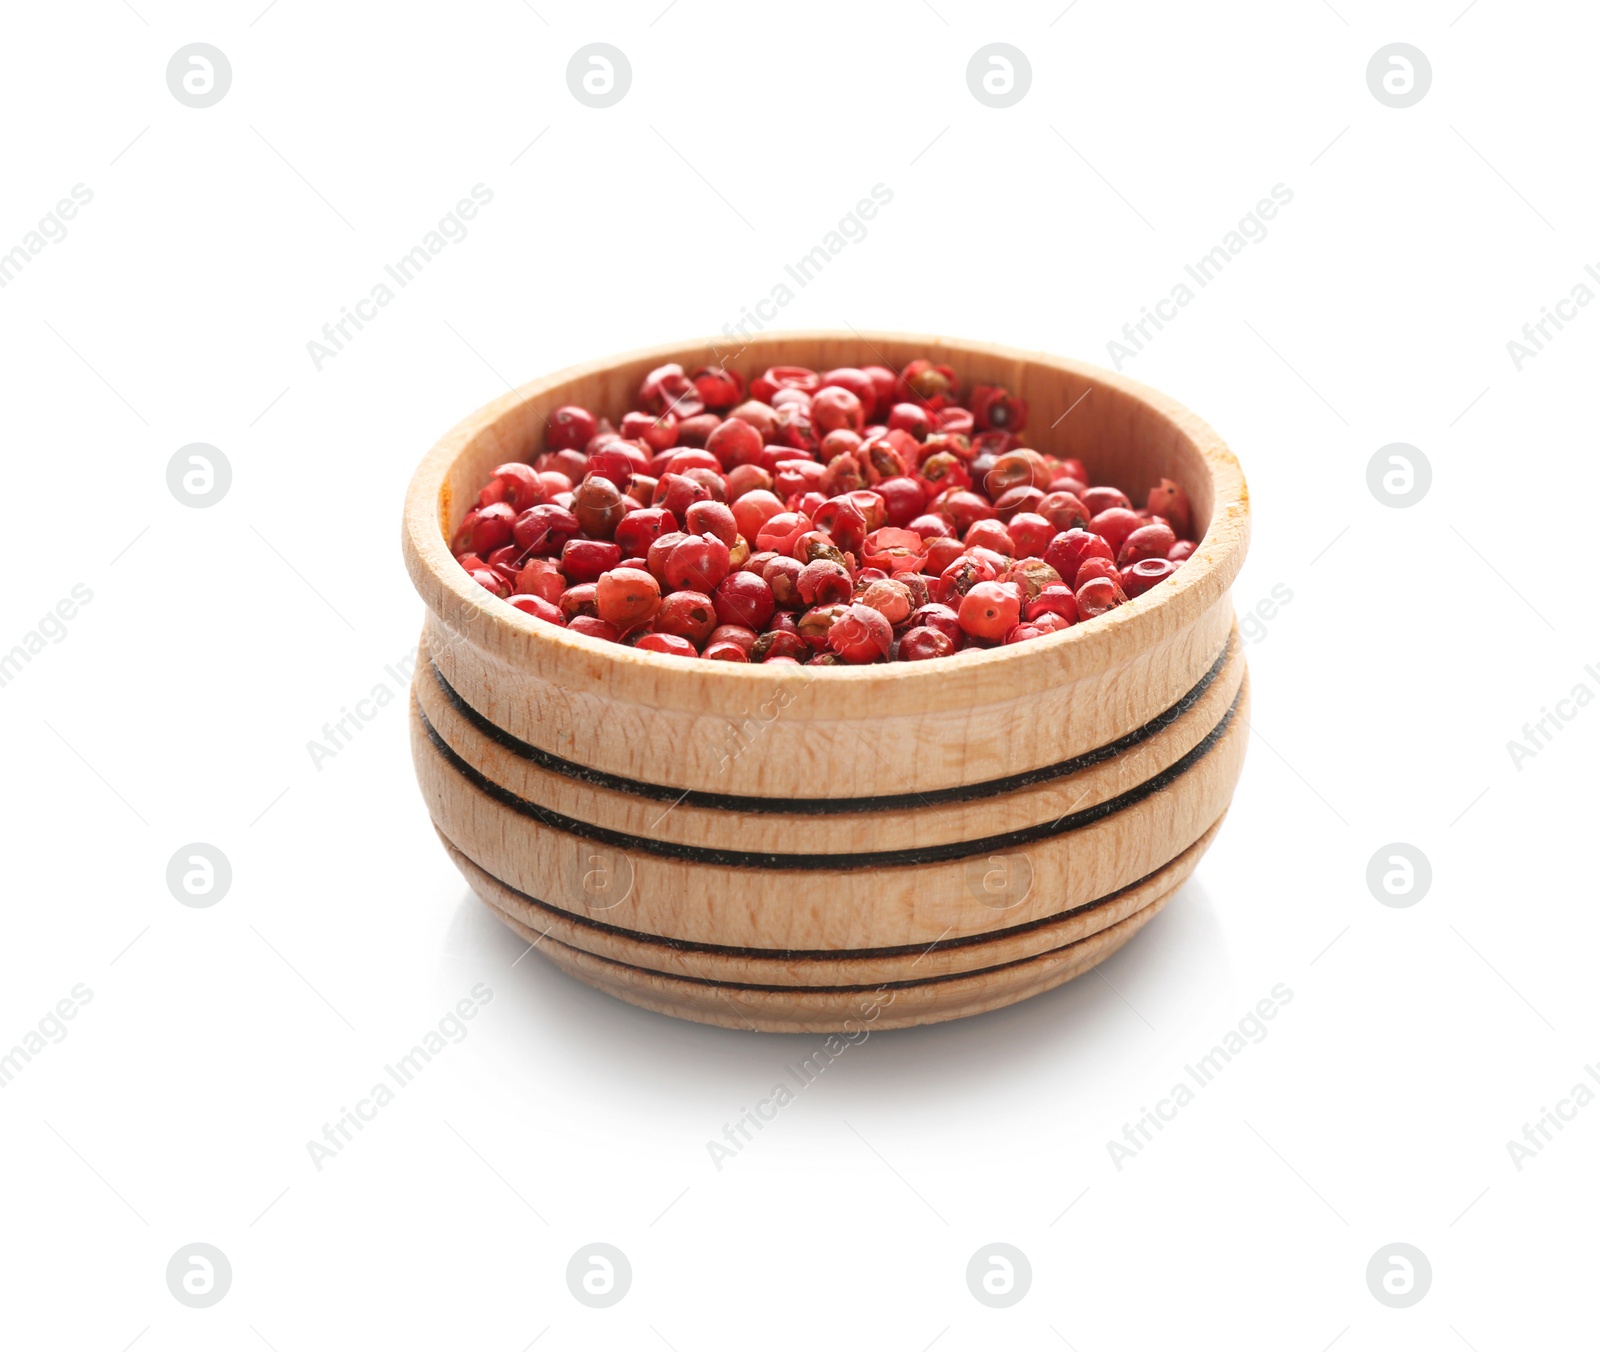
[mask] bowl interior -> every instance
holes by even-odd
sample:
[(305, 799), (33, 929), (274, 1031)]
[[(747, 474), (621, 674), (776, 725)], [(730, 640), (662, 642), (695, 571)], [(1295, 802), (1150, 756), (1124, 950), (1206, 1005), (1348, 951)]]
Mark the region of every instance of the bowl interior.
[(952, 365), (964, 392), (977, 383), (1003, 384), (1029, 402), (1029, 415), (1022, 442), (1042, 452), (1083, 459), (1093, 482), (1118, 486), (1140, 507), (1148, 490), (1163, 476), (1179, 483), (1190, 496), (1197, 538), (1211, 524), (1220, 486), (1216, 456), (1207, 452), (1208, 445), (1225, 457), (1237, 478), (1237, 467), (1211, 429), (1165, 397), (1106, 372), (1050, 358), (949, 340), (872, 334), (846, 335), (762, 334), (748, 343), (699, 343), (620, 358), (614, 364), (577, 368), (541, 383), (524, 398), (508, 398), (500, 414), (485, 421), (464, 441), (444, 477), (439, 500), (441, 532), (449, 539), (496, 465), (509, 460), (531, 460), (542, 450), (546, 419), (560, 405), (579, 404), (616, 422), (633, 407), (641, 377), (665, 361), (679, 361), (688, 371), (701, 364), (724, 364), (749, 379), (779, 361), (825, 370), (841, 366), (879, 364), (898, 370), (919, 356)]

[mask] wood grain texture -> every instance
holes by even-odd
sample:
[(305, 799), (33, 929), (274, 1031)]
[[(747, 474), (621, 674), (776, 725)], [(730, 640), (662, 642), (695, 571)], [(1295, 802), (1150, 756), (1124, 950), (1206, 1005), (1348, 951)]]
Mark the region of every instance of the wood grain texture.
[[(924, 863), (857, 863), (861, 856), (783, 860), (770, 864), (670, 856), (548, 825), (528, 810), (512, 807), (468, 780), (431, 737), (417, 704), (412, 705), (413, 753), (425, 800), (440, 832), (506, 883), (558, 909), (638, 932), (691, 942), (774, 950), (893, 947), (975, 935), (1053, 915), (1126, 886), (1166, 863), (1224, 814), (1240, 771), (1247, 741), (1248, 679), (1217, 729), (1184, 758), (1140, 786), (1161, 785), (1126, 805), (1074, 829), (1023, 841), (969, 842), (957, 858)], [(759, 850), (771, 845), (764, 834), (749, 843)]]
[[(546, 938), (537, 950), (556, 966), (588, 984), (637, 1006), (693, 1021), (756, 1032), (862, 1033), (941, 1022), (985, 1012), (1043, 993), (1086, 972), (1116, 952), (1164, 908), (1170, 893), (1117, 923), (1065, 947), (995, 969), (916, 984), (822, 989), (744, 987), (696, 981), (630, 967)], [(502, 920), (531, 944), (539, 934), (503, 913)]]
[(411, 692), (429, 723), (457, 755), (498, 785), (557, 814), (642, 838), (710, 848), (749, 849), (753, 840), (782, 841), (785, 852), (830, 854), (893, 850), (987, 837), (1051, 822), (1128, 792), (1193, 750), (1221, 720), (1233, 702), (1246, 671), (1242, 647), (1235, 632), (1193, 699), (1163, 712), (1140, 739), (1114, 749), (1100, 747), (1083, 768), (1009, 791), (953, 800), (914, 793), (861, 801), (860, 810), (781, 811), (785, 799), (760, 800), (762, 811), (687, 802), (671, 787), (655, 793), (589, 783), (569, 771), (547, 767), (525, 746), (508, 745), (511, 739), (461, 704), (430, 664), (425, 638)]
[(1116, 484), (1137, 499), (1162, 476), (1187, 488), (1202, 537), (1196, 553), (1171, 579), (1100, 619), (1039, 640), (928, 662), (840, 668), (790, 668), (684, 660), (593, 640), (515, 611), (472, 582), (452, 559), (446, 541), (496, 463), (536, 457), (548, 413), (571, 402), (619, 419), (646, 371), (671, 360), (689, 367), (722, 360), (713, 343), (681, 343), (577, 368), (527, 384), (462, 421), (424, 459), (407, 494), (402, 539), (405, 562), (428, 610), (410, 710), (414, 762), (427, 807), (452, 859), (498, 916), (579, 978), (649, 1009), (730, 1027), (823, 1032), (862, 1023), (862, 994), (875, 998), (874, 1028), (951, 1019), (1019, 1000), (1072, 978), (1120, 946), (1174, 894), (1215, 835), (1233, 793), (1247, 745), (1249, 684), (1228, 592), (1249, 543), (1249, 498), (1239, 466), (1215, 432), (1171, 399), (1115, 374), (1061, 359), (957, 340), (886, 334), (770, 334), (728, 359), (748, 376), (780, 360), (818, 367), (904, 362), (921, 355), (952, 364), (963, 384), (1003, 383), (1030, 401), (1029, 445), (1086, 461), (1096, 481)]
[(1222, 824), (1218, 822), (1161, 869), (1124, 889), (1053, 918), (964, 941), (943, 940), (924, 947), (847, 952), (771, 953), (694, 945), (605, 927), (547, 906), (501, 883), (440, 835), (445, 848), (476, 895), (502, 916), (516, 920), (525, 930), (555, 938), (567, 946), (645, 970), (692, 979), (771, 986), (835, 986), (917, 981), (981, 970), (1054, 951), (1120, 921), (1175, 891), (1187, 880)]

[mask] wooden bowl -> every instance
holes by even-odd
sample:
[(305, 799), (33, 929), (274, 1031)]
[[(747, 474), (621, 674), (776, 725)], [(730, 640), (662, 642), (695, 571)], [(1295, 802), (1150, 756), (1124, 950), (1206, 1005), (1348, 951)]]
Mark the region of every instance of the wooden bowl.
[[(1070, 980), (1128, 941), (1187, 878), (1225, 815), (1243, 761), (1249, 686), (1228, 592), (1249, 543), (1248, 497), (1239, 465), (1211, 428), (1165, 396), (1115, 374), (1057, 358), (938, 337), (805, 333), (758, 336), (734, 357), (710, 343), (676, 344), (573, 369), (528, 384), (471, 415), (436, 444), (411, 481), (402, 534), (407, 568), (428, 609), (411, 704), (414, 761), (434, 825), (472, 888), (515, 930), (579, 979), (647, 1008), (732, 1028), (829, 1031), (935, 1022), (1008, 1004)], [(1029, 402), (1028, 445), (1085, 460), (1095, 478), (1139, 497), (1162, 476), (1186, 487), (1202, 537), (1194, 556), (1166, 582), (1099, 619), (1041, 639), (936, 661), (845, 668), (775, 667), (679, 659), (589, 638), (521, 614), (476, 585), (454, 561), (447, 543), (494, 465), (537, 455), (547, 414), (572, 402), (618, 419), (647, 371), (665, 362), (729, 364), (750, 375), (780, 361), (822, 368), (873, 363), (899, 368), (919, 355), (953, 365), (963, 383), (1002, 383)]]

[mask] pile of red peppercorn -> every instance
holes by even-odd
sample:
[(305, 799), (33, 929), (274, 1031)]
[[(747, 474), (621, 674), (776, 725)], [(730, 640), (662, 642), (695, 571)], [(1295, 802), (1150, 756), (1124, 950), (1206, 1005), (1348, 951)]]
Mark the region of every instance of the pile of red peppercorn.
[(455, 557), (477, 582), (521, 611), (570, 630), (655, 652), (728, 661), (829, 665), (929, 659), (1041, 637), (1102, 614), (1166, 580), (1194, 551), (1190, 505), (1182, 486), (1162, 478), (1140, 510), (1119, 488), (1091, 485), (1084, 464), (1024, 447), (1027, 404), (1000, 386), (975, 384), (962, 400), (953, 369), (919, 358), (898, 373), (879, 365), (819, 372), (796, 366), (773, 366), (749, 382), (724, 367), (664, 365), (648, 373), (619, 428), (576, 405), (555, 410), (536, 461), (499, 465), (453, 539)]

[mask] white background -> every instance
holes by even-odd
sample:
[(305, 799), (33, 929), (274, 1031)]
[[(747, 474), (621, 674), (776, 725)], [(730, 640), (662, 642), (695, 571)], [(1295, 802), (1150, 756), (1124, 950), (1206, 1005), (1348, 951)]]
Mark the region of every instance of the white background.
[[(0, 1049), (21, 1039), (79, 982), (94, 998), (0, 1093), (5, 1344), (73, 1349), (410, 1347), (955, 1348), (1520, 1348), (1591, 1341), (1598, 1105), (1517, 1171), (1505, 1146), (1596, 1063), (1593, 705), (1518, 770), (1506, 743), (1600, 664), (1593, 595), (1595, 309), (1517, 371), (1505, 344), (1600, 262), (1592, 140), (1599, 27), (1587, 6), (1463, 0), (1016, 4), (945, 0), (781, 6), (493, 0), (451, 6), (89, 0), (7, 8), (0, 72), (6, 147), (0, 250), (12, 247), (78, 182), (94, 201), (0, 293), (8, 512), (0, 650), (17, 642), (79, 582), (94, 598), (0, 695), (6, 754), (7, 925), (0, 957)], [(1295, 196), (1258, 242), (1125, 369), (1187, 402), (1228, 438), (1250, 475), (1256, 536), (1235, 596), (1242, 613), (1281, 584), (1293, 594), (1251, 646), (1255, 736), (1228, 826), (1178, 900), (1100, 973), (1013, 1009), (857, 1046), (719, 1173), (705, 1145), (820, 1040), (716, 1031), (635, 1011), (555, 973), (476, 906), (432, 834), (411, 773), (401, 699), (318, 771), (305, 746), (413, 647), (422, 616), (397, 551), (401, 493), (416, 461), (445, 428), (513, 383), (607, 352), (721, 331), (880, 181), (894, 202), (781, 316), (781, 325), (944, 332), (1108, 362), (1105, 344), (1280, 182)], [(320, 372), (305, 347), (478, 182), (495, 194), (468, 233)], [(470, 1031), (320, 1172), (306, 1146), (479, 981), (494, 993)], [(1106, 1146), (1278, 982), (1293, 1002), (1149, 1147), (1118, 1171)], [(566, 1289), (568, 1257), (598, 1239), (629, 1255), (633, 1288), (613, 1309), (586, 1309)], [(998, 1240), (1029, 1255), (1033, 1289), (1010, 1310), (985, 1309), (966, 1289), (968, 1258)], [(194, 440), (222, 448), (235, 477), (219, 506), (186, 509), (166, 489), (167, 460)], [(178, 906), (164, 883), (168, 858), (192, 840), (223, 850), (235, 880), (212, 909)], [(1380, 907), (1364, 882), (1368, 859), (1392, 840), (1424, 850), (1435, 880), (1418, 906)], [(634, 83), (619, 105), (593, 111), (568, 93), (566, 61), (592, 40), (626, 52)], [(182, 107), (165, 85), (167, 58), (197, 40), (228, 54), (233, 86), (211, 109)], [(1367, 461), (1394, 440), (1420, 446), (1434, 469), (1426, 500), (1395, 511), (1367, 491)], [(967, 59), (996, 40), (1028, 54), (1033, 87), (1012, 109), (985, 108), (967, 91)], [(1414, 108), (1385, 108), (1366, 87), (1368, 57), (1399, 40), (1428, 54), (1434, 82)], [(194, 1241), (220, 1247), (234, 1272), (222, 1303), (193, 1311), (167, 1292), (167, 1259)], [(1427, 1253), (1434, 1281), (1419, 1305), (1390, 1310), (1367, 1291), (1368, 1258), (1398, 1240)]]

